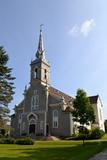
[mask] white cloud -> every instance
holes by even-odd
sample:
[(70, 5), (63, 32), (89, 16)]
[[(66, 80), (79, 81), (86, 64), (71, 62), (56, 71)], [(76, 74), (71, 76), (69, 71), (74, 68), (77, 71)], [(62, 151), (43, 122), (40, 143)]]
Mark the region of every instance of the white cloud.
[(94, 19), (89, 19), (91, 20), (85, 20), (87, 21), (83, 22), (80, 28), (80, 32), (85, 36), (87, 36), (88, 35), (91, 30), (92, 32), (93, 27), (95, 26), (95, 22)]
[(96, 24), (95, 23), (94, 19), (90, 19), (85, 21), (80, 25), (75, 24), (71, 29), (69, 32), (70, 35), (75, 36), (79, 36), (80, 34), (86, 37), (87, 35), (88, 37), (88, 34), (92, 31)]
[(78, 25), (77, 24), (73, 26), (69, 32), (70, 35), (74, 36), (78, 36), (80, 32), (80, 29)]

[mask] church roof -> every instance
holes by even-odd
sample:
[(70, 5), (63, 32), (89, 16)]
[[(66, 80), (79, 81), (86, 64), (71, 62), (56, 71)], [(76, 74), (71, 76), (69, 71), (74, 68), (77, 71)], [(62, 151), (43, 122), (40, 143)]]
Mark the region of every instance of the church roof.
[(92, 104), (98, 103), (97, 102), (99, 95), (94, 95), (96, 96), (90, 96), (89, 99)]
[(15, 109), (21, 109), (22, 110), (24, 106), (24, 98), (19, 104), (15, 106)]
[[(75, 98), (72, 97), (66, 94), (55, 88), (51, 87), (49, 87), (49, 93), (52, 95), (54, 95), (58, 97), (59, 98), (60, 98), (64, 97), (66, 102), (66, 103), (70, 104), (69, 103), (75, 99)], [(99, 95), (94, 95), (96, 96), (90, 96), (89, 99), (91, 104), (96, 104), (99, 97)], [(68, 110), (69, 110), (69, 109), (68, 108)]]
[(74, 98), (66, 94), (55, 88), (51, 87), (49, 87), (49, 93), (58, 97), (61, 99), (63, 97), (64, 97), (66, 102), (68, 103), (72, 101)]

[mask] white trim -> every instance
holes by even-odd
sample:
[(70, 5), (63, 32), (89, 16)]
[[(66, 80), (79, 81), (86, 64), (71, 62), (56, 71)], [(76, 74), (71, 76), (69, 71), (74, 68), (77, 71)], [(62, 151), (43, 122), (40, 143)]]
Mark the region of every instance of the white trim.
[(62, 103), (60, 101), (59, 103), (49, 104), (49, 107), (53, 107), (57, 106), (58, 107), (62, 106)]
[[(54, 109), (56, 110), (53, 110), (53, 118), (52, 116), (53, 120), (53, 128), (58, 128), (58, 110)], [(56, 111), (56, 116), (55, 114)]]
[(27, 119), (29, 122), (29, 116), (32, 115), (35, 117), (35, 120), (39, 119), (38, 118), (38, 116), (32, 112), (31, 112), (27, 115)]
[(45, 88), (46, 96), (46, 105), (45, 103), (46, 107), (44, 114), (44, 136), (46, 136), (47, 132), (47, 119), (48, 105), (48, 93), (49, 95), (48, 91), (48, 87), (47, 84)]
[(35, 67), (33, 71), (33, 78), (37, 79), (38, 77), (38, 67)]
[[(30, 134), (29, 131), (29, 129), (30, 125), (34, 124), (35, 126), (35, 134), (36, 136), (36, 132), (37, 120), (36, 122), (37, 118), (37, 116), (35, 119), (33, 118), (32, 117), (29, 121), (29, 117), (27, 117), (28, 119), (28, 136)], [(29, 116), (32, 114), (35, 116), (33, 113), (30, 113)], [(33, 121), (35, 122), (30, 122)]]
[(21, 136), (22, 128), (21, 124), (22, 122), (22, 114), (21, 112), (18, 116), (18, 125), (19, 133)]
[[(29, 120), (29, 124), (35, 124), (36, 123), (36, 119), (33, 118)], [(32, 122), (33, 121), (35, 122)]]
[(44, 122), (42, 121), (40, 121), (40, 130), (43, 130), (44, 126), (43, 128), (44, 125)]
[(25, 128), (26, 123), (24, 121), (22, 124), (22, 131), (26, 131), (25, 130), (26, 126)]
[(31, 111), (34, 111), (38, 109), (39, 107), (39, 95), (38, 94), (34, 94), (31, 98)]

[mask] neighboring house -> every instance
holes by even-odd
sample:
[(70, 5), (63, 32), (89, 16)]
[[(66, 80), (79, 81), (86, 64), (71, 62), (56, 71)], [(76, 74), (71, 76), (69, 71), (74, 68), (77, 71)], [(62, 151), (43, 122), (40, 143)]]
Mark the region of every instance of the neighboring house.
[[(50, 85), (50, 66), (45, 57), (45, 51), (43, 45), (43, 41), (42, 30), (40, 30), (40, 33), (38, 47), (36, 54), (36, 58), (32, 61), (31, 62), (30, 67), (31, 65), (30, 80), (30, 84), (29, 88), (25, 87), (24, 94), (24, 98), (21, 103), (14, 108), (15, 113), (11, 117), (11, 135), (15, 137), (26, 136), (34, 137), (42, 135), (47, 136), (45, 135), (64, 136), (70, 136), (73, 134), (74, 128), (73, 117), (72, 119), (73, 102), (74, 98), (54, 88)], [(94, 126), (98, 126), (99, 128), (104, 130), (103, 118), (102, 113), (102, 104), (100, 99), (99, 96), (91, 96), (93, 97), (89, 97), (94, 109), (96, 117), (96, 120)]]
[(104, 131), (105, 131), (104, 124), (103, 113), (102, 108), (103, 106), (100, 98), (99, 95), (95, 95), (97, 96), (93, 96), (89, 97), (91, 103), (93, 107), (95, 116), (95, 123), (91, 126), (93, 127), (97, 127)]

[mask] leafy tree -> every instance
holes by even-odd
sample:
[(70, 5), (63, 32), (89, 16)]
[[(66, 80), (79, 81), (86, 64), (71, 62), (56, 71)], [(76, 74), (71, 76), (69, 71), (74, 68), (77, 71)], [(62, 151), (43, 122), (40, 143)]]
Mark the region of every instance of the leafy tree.
[(13, 81), (15, 78), (11, 76), (12, 68), (9, 68), (7, 65), (9, 58), (4, 49), (1, 45), (0, 48), (0, 128), (4, 126), (6, 123), (7, 119), (7, 115), (9, 112), (8, 105), (11, 101), (13, 98), (14, 91), (12, 90), (14, 90), (14, 86), (12, 85), (14, 85)]
[(104, 123), (105, 129), (106, 134), (107, 132), (107, 120), (105, 120)]
[[(83, 134), (85, 134), (84, 131), (84, 127), (85, 129), (84, 125), (89, 125), (89, 124), (94, 122), (95, 118), (94, 111), (88, 97), (87, 96), (86, 92), (84, 90), (80, 89), (79, 90), (78, 88), (76, 97), (73, 103), (73, 105), (74, 109), (72, 113), (73, 117), (73, 119), (75, 122), (79, 122), (81, 127), (82, 127), (83, 131)], [(84, 141), (83, 142), (84, 144)]]

